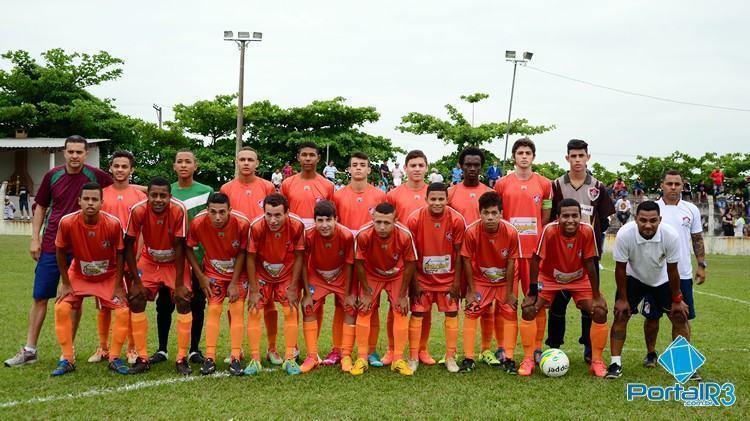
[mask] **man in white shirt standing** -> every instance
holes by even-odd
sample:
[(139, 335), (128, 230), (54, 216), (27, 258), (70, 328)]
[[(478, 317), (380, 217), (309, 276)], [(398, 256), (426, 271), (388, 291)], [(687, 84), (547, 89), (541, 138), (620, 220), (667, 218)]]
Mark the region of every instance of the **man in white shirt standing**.
[[(683, 180), (680, 172), (676, 170), (667, 170), (664, 175), (661, 184), (663, 197), (655, 202), (659, 205), (663, 223), (672, 227), (677, 231), (680, 256), (678, 266), (679, 275), (681, 282), (680, 287), (684, 301), (688, 306), (688, 336), (684, 337), (690, 341), (692, 335), (690, 321), (696, 317), (693, 296), (693, 271), (690, 253), (691, 245), (698, 265), (695, 274), (695, 281), (699, 285), (706, 281), (706, 267), (702, 220), (698, 208), (690, 202), (681, 200), (683, 184)], [(648, 309), (644, 306), (646, 320), (644, 324), (644, 331), (648, 352), (643, 365), (651, 369), (657, 365), (657, 354), (655, 350), (656, 339), (658, 335), (660, 314), (647, 311), (655, 309), (655, 303), (647, 297)], [(689, 380), (700, 382), (701, 378), (696, 371)]]
[(440, 174), (436, 168), (432, 168), (429, 178), (430, 183), (434, 183), (438, 182), (442, 183), (444, 180), (443, 176)]
[(617, 233), (612, 257), (616, 261), (615, 276), (617, 288), (614, 312), (615, 316), (610, 333), (611, 361), (605, 378), (614, 379), (621, 377), (622, 373), (621, 353), (626, 339), (627, 325), (631, 315), (638, 313), (638, 306), (646, 295), (650, 295), (655, 305), (651, 311), (660, 315), (665, 312), (672, 323), (672, 338), (681, 335), (687, 339), (689, 335), (687, 325), (688, 307), (682, 297), (678, 267), (680, 246), (677, 232), (667, 224), (662, 224), (659, 205), (652, 201), (644, 201), (637, 207), (635, 221), (624, 225)]
[(626, 224), (630, 218), (632, 206), (630, 201), (627, 199), (627, 194), (623, 194), (616, 202), (615, 205), (616, 212), (616, 216), (622, 225)]
[(393, 185), (396, 187), (400, 186), (402, 182), (403, 176), (404, 174), (402, 170), (399, 166), (399, 163), (395, 163), (394, 166), (393, 170), (391, 172), (393, 180)]
[(281, 171), (277, 168), (273, 174), (272, 173), (271, 181), (277, 191), (279, 190), (284, 177)]
[(336, 175), (338, 171), (333, 162), (334, 161), (329, 161), (328, 165), (324, 168), (323, 173), (324, 177), (330, 181), (335, 184), (336, 180)]

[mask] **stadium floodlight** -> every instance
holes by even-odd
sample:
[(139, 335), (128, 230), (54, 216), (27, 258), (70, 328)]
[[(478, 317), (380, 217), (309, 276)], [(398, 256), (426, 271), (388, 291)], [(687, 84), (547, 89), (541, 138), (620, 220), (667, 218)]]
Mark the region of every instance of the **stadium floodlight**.
[(233, 32), (234, 31), (224, 31), (224, 38), (225, 40), (232, 39), (234, 37)]
[(524, 52), (523, 55), (524, 60), (529, 61), (532, 59), (533, 53), (531, 52)]
[(252, 34), (252, 38), (254, 39), (261, 40), (262, 38), (262, 32), (253, 32)]
[(237, 37), (240, 39), (249, 39), (250, 37), (250, 32), (244, 31), (240, 31), (237, 33)]
[(513, 62), (514, 65), (509, 107), (508, 118), (506, 126), (505, 141), (505, 148), (503, 160), (503, 168), (507, 161), (507, 156), (511, 118), (513, 99), (517, 65), (520, 64), (524, 65), (533, 58), (533, 52), (524, 51), (521, 58), (516, 58), (516, 51), (512, 50), (506, 50), (505, 55), (506, 61)]
[(516, 52), (511, 50), (506, 50), (505, 55), (506, 59), (515, 59)]

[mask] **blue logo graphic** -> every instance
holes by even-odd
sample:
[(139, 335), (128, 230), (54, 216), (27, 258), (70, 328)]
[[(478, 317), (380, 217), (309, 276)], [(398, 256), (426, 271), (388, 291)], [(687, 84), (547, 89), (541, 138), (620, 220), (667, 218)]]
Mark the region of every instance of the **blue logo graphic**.
[(658, 359), (659, 364), (677, 380), (681, 384), (688, 380), (705, 362), (706, 358), (682, 336), (678, 336), (665, 350), (663, 354)]

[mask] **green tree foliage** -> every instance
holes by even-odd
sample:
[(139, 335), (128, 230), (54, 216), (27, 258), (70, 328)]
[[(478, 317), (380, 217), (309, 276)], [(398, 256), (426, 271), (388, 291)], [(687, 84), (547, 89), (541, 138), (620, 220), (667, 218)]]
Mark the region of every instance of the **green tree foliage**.
[(175, 116), (175, 122), (169, 123), (189, 133), (202, 136), (210, 140), (209, 146), (214, 146), (220, 138), (230, 137), (236, 132), (237, 114), (236, 95), (218, 95), (212, 100), (200, 100), (190, 105), (178, 104), (174, 105), (173, 109)]
[(553, 180), (561, 176), (568, 171), (553, 161), (548, 162), (540, 163), (534, 163), (532, 167), (534, 171), (547, 178)]

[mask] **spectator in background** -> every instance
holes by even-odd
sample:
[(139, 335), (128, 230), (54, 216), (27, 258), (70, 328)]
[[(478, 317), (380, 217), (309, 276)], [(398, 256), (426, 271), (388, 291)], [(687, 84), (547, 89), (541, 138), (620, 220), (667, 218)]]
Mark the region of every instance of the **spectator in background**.
[(493, 161), (493, 163), (487, 170), (486, 174), (488, 181), (489, 187), (493, 188), (498, 179), (503, 176), (502, 170), (498, 165), (498, 161)]
[(402, 182), (403, 176), (403, 172), (399, 166), (399, 163), (395, 163), (394, 168), (391, 173), (393, 180), (393, 185), (396, 187), (400, 186)]
[(613, 188), (615, 195), (615, 197), (620, 197), (622, 192), (627, 190), (627, 188), (622, 178), (618, 177), (616, 182), (614, 183)]
[(429, 182), (431, 183), (435, 183), (437, 182), (442, 183), (444, 180), (443, 176), (440, 174), (436, 168), (432, 168), (431, 173), (429, 177)]
[(620, 197), (615, 204), (616, 216), (619, 221), (623, 226), (630, 219), (632, 206), (631, 202), (628, 200), (626, 191), (622, 193)]
[(16, 210), (15, 206), (10, 200), (8, 197), (5, 197), (4, 204), (4, 210), (3, 214), (5, 220), (10, 220), (14, 219)]
[(377, 187), (385, 193), (387, 193), (388, 189), (387, 186), (383, 180), (381, 179), (379, 182)]
[(284, 179), (285, 179), (292, 176), (294, 173), (293, 169), (289, 162), (286, 162), (286, 163), (282, 170), (282, 174)]
[(682, 198), (684, 200), (692, 201), (693, 200), (692, 195), (692, 187), (690, 181), (687, 179), (685, 179), (683, 187)]
[(380, 166), (379, 172), (381, 181), (383, 181), (384, 184), (386, 188), (387, 189), (383, 191), (387, 191), (390, 175), (390, 170), (388, 166), (388, 162), (386, 159)]
[(29, 204), (28, 202), (29, 198), (29, 194), (27, 188), (23, 185), (21, 185), (18, 193), (19, 201), (19, 205), (20, 215), (21, 219), (25, 219), (30, 220), (31, 218), (31, 214), (29, 210)]
[(734, 234), (735, 236), (744, 237), (745, 235), (745, 226), (746, 224), (744, 216), (741, 213), (737, 218), (734, 223)]
[(696, 194), (697, 203), (702, 203), (707, 201), (707, 188), (704, 181), (702, 179), (697, 186), (697, 196)]
[(455, 168), (452, 169), (452, 185), (456, 185), (456, 184), (460, 183), (463, 177), (463, 170), (461, 169), (459, 164), (457, 163)]
[(734, 229), (735, 229), (733, 217), (728, 207), (724, 209), (724, 212), (722, 218), (722, 228), (724, 236), (734, 236), (735, 232)]
[(713, 180), (713, 193), (714, 197), (723, 192), (724, 188), (724, 182), (725, 176), (722, 170), (718, 168), (714, 168), (709, 177)]
[(324, 177), (333, 183), (336, 184), (336, 175), (338, 171), (333, 162), (334, 161), (329, 161), (328, 165), (324, 168), (323, 173)]
[(277, 191), (279, 190), (282, 182), (284, 178), (285, 178), (280, 169), (277, 168), (273, 174), (272, 175), (271, 180)]
[(640, 203), (643, 199), (643, 198), (645, 191), (645, 184), (641, 179), (639, 176), (633, 184), (633, 192), (635, 196), (635, 201), (636, 203)]

